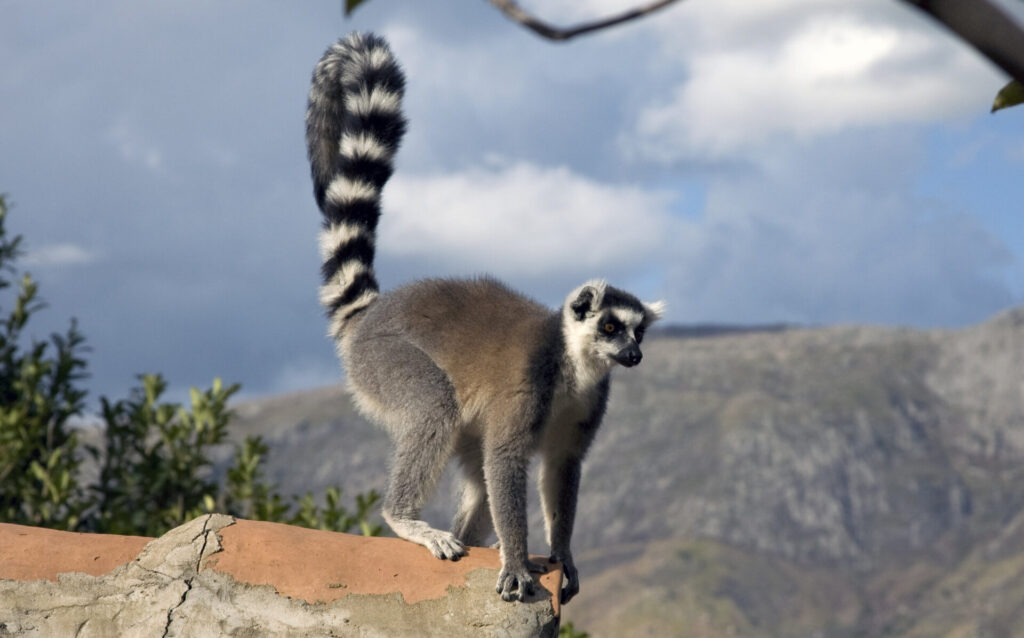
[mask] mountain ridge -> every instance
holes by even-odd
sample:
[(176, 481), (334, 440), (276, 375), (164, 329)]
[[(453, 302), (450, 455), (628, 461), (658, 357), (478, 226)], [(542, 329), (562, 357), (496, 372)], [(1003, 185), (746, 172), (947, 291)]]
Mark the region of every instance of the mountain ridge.
[[(943, 600), (931, 589), (943, 574), (987, 574), (999, 561), (981, 549), (1019, 522), (1024, 504), (1024, 308), (1014, 308), (974, 326), (954, 330), (854, 325), (736, 329), (668, 329), (650, 337), (641, 367), (615, 371), (608, 414), (585, 464), (574, 545), (580, 559), (583, 590), (566, 617), (597, 618), (585, 611), (618, 608), (595, 588), (588, 597), (588, 581), (599, 583), (620, 568), (639, 575), (645, 550), (666, 543), (711, 543), (727, 568), (743, 574), (742, 565), (779, 565), (778, 569), (816, 570), (848, 579), (857, 610), (847, 624), (820, 628), (824, 635), (883, 635), (890, 630), (867, 619), (865, 609), (916, 609), (920, 618), (947, 617), (914, 601)], [(259, 433), (272, 445), (267, 474), (286, 491), (302, 492), (339, 484), (349, 491), (383, 490), (389, 441), (355, 412), (341, 387), (334, 387), (237, 405), (235, 436)], [(759, 621), (735, 600), (732, 619), (750, 635), (776, 635), (771, 614)], [(425, 517), (444, 526), (453, 508), (451, 469)], [(545, 550), (535, 492), (531, 490), (531, 550)], [(650, 576), (664, 596), (692, 590), (683, 569), (678, 581)], [(918, 631), (896, 612), (877, 613), (899, 626)], [(600, 559), (602, 549), (632, 547), (636, 552)], [(799, 608), (807, 628), (820, 616), (811, 606)], [(732, 590), (756, 611), (757, 601), (737, 585)], [(712, 606), (725, 604), (709, 592), (702, 592)], [(758, 581), (772, 580), (754, 568)]]

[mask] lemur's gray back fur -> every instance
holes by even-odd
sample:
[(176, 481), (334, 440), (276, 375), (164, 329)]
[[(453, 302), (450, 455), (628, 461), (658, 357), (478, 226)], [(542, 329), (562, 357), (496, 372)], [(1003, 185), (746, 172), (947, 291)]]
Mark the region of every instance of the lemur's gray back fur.
[(376, 299), (379, 289), (373, 269), (376, 229), (380, 212), (381, 190), (393, 172), (393, 159), (406, 129), (406, 121), (401, 112), (405, 78), (385, 41), (376, 35), (354, 33), (328, 48), (314, 69), (308, 103), (306, 140), (316, 200), (324, 218), (320, 239), (322, 266), (321, 302), (330, 318), (330, 336), (340, 340), (348, 321)]

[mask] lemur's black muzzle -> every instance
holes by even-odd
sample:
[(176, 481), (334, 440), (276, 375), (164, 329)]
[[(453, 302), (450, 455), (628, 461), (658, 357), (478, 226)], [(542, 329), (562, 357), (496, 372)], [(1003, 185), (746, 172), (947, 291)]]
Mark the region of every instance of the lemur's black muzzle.
[(640, 363), (642, 357), (642, 353), (636, 342), (619, 351), (617, 354), (612, 357), (616, 362), (626, 367), (632, 367)]

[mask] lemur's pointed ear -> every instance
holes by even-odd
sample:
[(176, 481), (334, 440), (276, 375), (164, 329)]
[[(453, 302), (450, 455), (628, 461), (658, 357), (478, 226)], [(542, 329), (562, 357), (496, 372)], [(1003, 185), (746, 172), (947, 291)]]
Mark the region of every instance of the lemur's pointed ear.
[(577, 320), (583, 320), (589, 312), (591, 312), (596, 304), (597, 294), (597, 290), (590, 286), (584, 286), (570, 303), (570, 308), (574, 314)]
[(662, 300), (643, 304), (644, 306), (646, 323), (652, 323), (657, 320), (661, 319), (664, 315), (666, 310), (666, 302)]

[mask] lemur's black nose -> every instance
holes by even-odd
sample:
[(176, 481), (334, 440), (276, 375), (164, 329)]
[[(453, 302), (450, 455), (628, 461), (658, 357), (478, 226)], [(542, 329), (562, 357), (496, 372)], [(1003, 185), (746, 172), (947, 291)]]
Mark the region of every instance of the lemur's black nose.
[(618, 352), (614, 359), (619, 363), (627, 367), (632, 367), (638, 364), (642, 358), (642, 354), (639, 348), (635, 343)]

